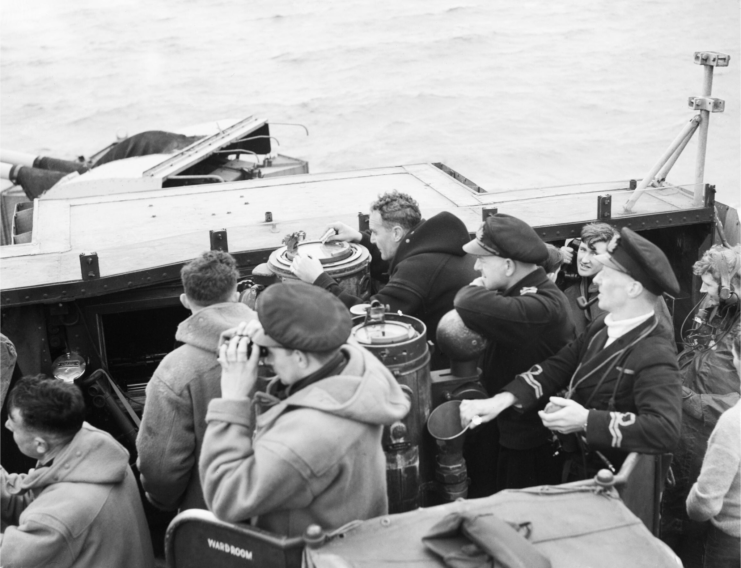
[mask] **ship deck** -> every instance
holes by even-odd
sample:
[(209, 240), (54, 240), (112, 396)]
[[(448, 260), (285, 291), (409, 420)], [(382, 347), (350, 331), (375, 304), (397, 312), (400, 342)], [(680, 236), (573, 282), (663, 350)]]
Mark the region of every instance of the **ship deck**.
[[(483, 209), (490, 207), (525, 220), (547, 241), (576, 236), (581, 225), (597, 219), (597, 198), (604, 195), (612, 198), (610, 223), (639, 230), (712, 221), (712, 207), (693, 207), (691, 194), (685, 189), (674, 187), (647, 190), (629, 215), (622, 208), (631, 195), (630, 182), (490, 192), (486, 192), (443, 166), (421, 164), (354, 171), (299, 175), (277, 178), (171, 188), (135, 188), (131, 191), (73, 197), (68, 190), (56, 197), (53, 189), (35, 202), (32, 242), (0, 248), (0, 271), (4, 303), (25, 300), (5, 293), (83, 281), (79, 254), (97, 252), (100, 279), (141, 272), (185, 262), (210, 248), (209, 231), (227, 229), (229, 252), (269, 251), (281, 246), (282, 236), (301, 229), (311, 238), (319, 238), (328, 222), (341, 221), (357, 227), (359, 212), (367, 212), (369, 204), (385, 191), (397, 190), (414, 196), (426, 218), (445, 210), (457, 215), (473, 233), (480, 224)], [(146, 281), (137, 281), (127, 286), (146, 285)], [(269, 211), (273, 221), (265, 221)], [(51, 301), (55, 294), (42, 298)]]

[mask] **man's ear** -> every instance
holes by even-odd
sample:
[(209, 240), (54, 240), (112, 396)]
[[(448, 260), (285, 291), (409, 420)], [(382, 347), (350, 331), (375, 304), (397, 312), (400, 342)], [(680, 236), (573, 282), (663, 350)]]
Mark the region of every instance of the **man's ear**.
[(400, 242), (402, 238), (403, 238), (405, 233), (403, 228), (402, 227), (397, 225), (398, 226), (394, 226), (392, 230), (393, 232), (395, 242)]
[(294, 355), (299, 366), (303, 369), (307, 367), (309, 363), (309, 359), (305, 352), (298, 350), (294, 350)]
[(192, 309), (189, 301), (185, 293), (182, 293), (179, 298), (181, 303), (186, 309), (190, 310)]
[(636, 298), (640, 296), (644, 289), (643, 285), (639, 282), (634, 280), (630, 285), (628, 289), (628, 296), (631, 298)]
[(517, 267), (515, 261), (511, 259), (506, 259), (507, 266), (506, 267), (505, 273), (507, 277), (511, 277), (515, 272)]

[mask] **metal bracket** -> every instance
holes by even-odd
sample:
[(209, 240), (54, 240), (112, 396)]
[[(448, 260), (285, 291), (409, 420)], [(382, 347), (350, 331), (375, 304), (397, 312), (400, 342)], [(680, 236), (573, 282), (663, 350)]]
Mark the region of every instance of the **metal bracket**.
[(228, 248), (227, 231), (225, 228), (220, 230), (209, 230), (210, 244), (210, 251), (219, 250), (224, 252), (228, 252)]
[(365, 214), (360, 212), (358, 214), (358, 230), (361, 232), (369, 230), (369, 214)]
[(611, 219), (611, 195), (605, 195), (603, 196), (598, 196), (597, 201), (597, 220), (607, 220)]
[(696, 64), (717, 67), (725, 67), (729, 66), (730, 59), (730, 55), (711, 51), (701, 51), (699, 52), (695, 52), (694, 57), (694, 63)]
[(705, 200), (705, 207), (711, 208), (715, 206), (716, 185), (706, 184), (705, 187), (705, 194), (704, 192)]
[(494, 207), (483, 207), (482, 210), (482, 221), (486, 221), (487, 218), (492, 215), (496, 215), (498, 212), (498, 208)]
[(99, 264), (99, 260), (96, 252), (91, 252), (89, 253), (80, 253), (81, 276), (83, 281), (95, 280), (100, 277)]
[(711, 112), (724, 112), (725, 105), (725, 101), (721, 99), (701, 96), (688, 98), (688, 105), (691, 110), (703, 110)]

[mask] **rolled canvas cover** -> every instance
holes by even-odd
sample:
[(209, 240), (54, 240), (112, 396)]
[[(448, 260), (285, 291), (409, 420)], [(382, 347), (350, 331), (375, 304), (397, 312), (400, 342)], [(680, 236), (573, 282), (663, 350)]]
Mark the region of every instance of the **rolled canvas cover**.
[(486, 498), (458, 502), (412, 512), (372, 519), (348, 528), (344, 534), (340, 531), (323, 546), (314, 549), (306, 548), (305, 563), (311, 568), (426, 567), (443, 567), (441, 560), (425, 548), (422, 539), (436, 523), (452, 512), (491, 512), (504, 521), (515, 524), (531, 523), (529, 541), (550, 561), (553, 568), (564, 567), (616, 567), (675, 568), (679, 565), (675, 557), (664, 544), (652, 536), (640, 519), (627, 509), (614, 490), (603, 490), (597, 487), (565, 488), (543, 486), (521, 490), (508, 490)]

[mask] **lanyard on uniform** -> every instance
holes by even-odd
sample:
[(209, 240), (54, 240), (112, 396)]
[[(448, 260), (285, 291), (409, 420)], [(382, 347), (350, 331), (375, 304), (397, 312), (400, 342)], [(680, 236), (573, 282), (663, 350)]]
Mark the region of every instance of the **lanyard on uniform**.
[[(652, 325), (627, 346), (614, 354), (574, 384), (574, 380), (582, 364), (580, 363), (571, 379), (567, 393), (566, 398), (570, 398), (578, 386), (598, 370), (609, 363), (612, 363), (605, 371), (586, 402), (582, 405), (586, 408), (589, 404), (614, 367), (628, 356), (631, 349), (638, 343), (647, 337), (650, 333), (654, 331), (658, 325), (658, 319), (655, 319)], [(614, 406), (614, 401), (616, 393), (625, 371), (624, 365), (623, 369), (619, 371), (618, 378), (609, 403)]]

